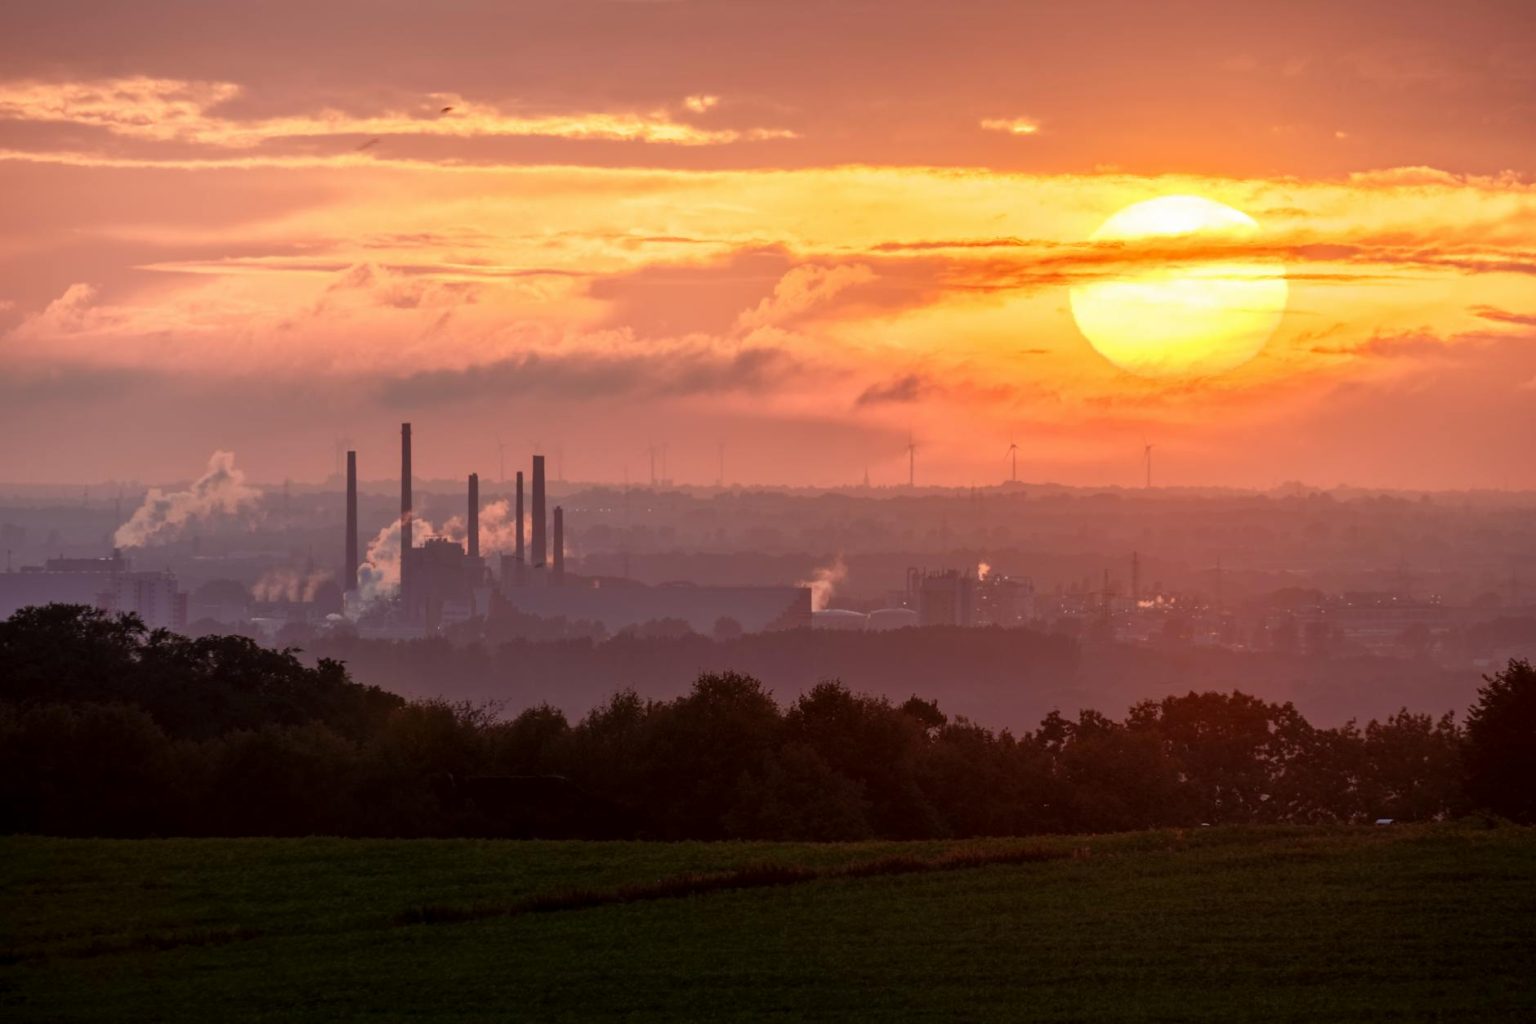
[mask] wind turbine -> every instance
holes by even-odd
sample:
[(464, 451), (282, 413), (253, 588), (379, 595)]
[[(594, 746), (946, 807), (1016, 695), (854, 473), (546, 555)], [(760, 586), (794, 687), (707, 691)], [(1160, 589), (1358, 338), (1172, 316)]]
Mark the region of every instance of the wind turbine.
[(1017, 484), (1017, 457), (1018, 445), (1015, 443), (1010, 443), (1008, 450), (1011, 460), (1011, 476), (1010, 481)]
[(909, 441), (907, 448), (909, 459), (909, 488), (915, 488), (915, 453), (918, 447), (915, 441), (909, 432)]
[(1147, 442), (1144, 446), (1145, 472), (1145, 489), (1151, 489), (1152, 485), (1152, 457), (1153, 445)]

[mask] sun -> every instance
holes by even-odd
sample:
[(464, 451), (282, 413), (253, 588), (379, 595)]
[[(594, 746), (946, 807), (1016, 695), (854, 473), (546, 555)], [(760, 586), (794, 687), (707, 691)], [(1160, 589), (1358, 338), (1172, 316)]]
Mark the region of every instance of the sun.
[[(1273, 333), (1286, 307), (1288, 291), (1284, 268), (1276, 263), (1237, 261), (1221, 258), (1222, 250), (1241, 247), (1259, 235), (1259, 224), (1245, 213), (1221, 203), (1197, 196), (1167, 196), (1134, 203), (1110, 217), (1090, 238), (1095, 243), (1129, 242), (1154, 243), (1126, 247), (1125, 262), (1109, 262), (1103, 278), (1071, 287), (1071, 306), (1077, 325), (1096, 350), (1117, 367), (1144, 378), (1205, 378), (1234, 369), (1256, 357)], [(1167, 252), (1157, 251), (1156, 239), (1168, 239)]]

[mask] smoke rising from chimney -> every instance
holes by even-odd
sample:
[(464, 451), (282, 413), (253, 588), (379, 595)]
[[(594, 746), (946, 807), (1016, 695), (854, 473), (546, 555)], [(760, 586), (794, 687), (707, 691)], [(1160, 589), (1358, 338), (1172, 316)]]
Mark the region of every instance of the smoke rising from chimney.
[(189, 523), (218, 514), (237, 514), (253, 504), (260, 493), (245, 483), (245, 473), (234, 466), (234, 452), (215, 451), (210, 458), (205, 473), (184, 490), (168, 492), (153, 487), (127, 522), (118, 527), (114, 535), (114, 544), (124, 549), (171, 542), (179, 537)]
[(796, 586), (809, 587), (811, 591), (812, 611), (819, 611), (828, 608), (838, 586), (847, 579), (847, 569), (843, 558), (840, 553), (829, 565), (816, 568), (809, 579), (797, 581)]
[[(366, 612), (373, 605), (390, 600), (399, 593), (401, 540), (400, 520), (396, 519), (385, 527), (368, 543), (366, 555), (358, 569), (358, 612)], [(516, 550), (516, 524), (510, 501), (501, 498), (479, 509), (480, 549), (482, 556)], [(462, 544), (467, 540), (467, 522), (464, 516), (452, 516), (439, 527), (418, 514), (411, 518), (413, 547), (420, 548), (430, 539), (443, 538)]]
[[(378, 603), (388, 601), (399, 593), (402, 545), (401, 520), (397, 519), (386, 526), (369, 542), (366, 555), (358, 570), (358, 611), (365, 612)], [(431, 522), (421, 517), (413, 516), (410, 521), (412, 526), (412, 547), (419, 547), (440, 535)]]
[[(517, 549), (517, 526), (511, 503), (506, 499), (499, 499), (483, 506), (479, 513), (479, 533), (480, 553), (484, 556), (500, 553), (514, 553)], [(464, 540), (467, 536), (467, 527), (464, 518), (454, 516), (443, 525), (441, 535), (453, 540)], [(524, 541), (527, 542), (527, 525), (525, 521), (524, 528)]]
[(290, 567), (280, 567), (267, 570), (251, 588), (252, 597), (258, 601), (310, 602), (314, 600), (321, 585), (333, 579), (333, 573), (322, 570), (308, 572)]

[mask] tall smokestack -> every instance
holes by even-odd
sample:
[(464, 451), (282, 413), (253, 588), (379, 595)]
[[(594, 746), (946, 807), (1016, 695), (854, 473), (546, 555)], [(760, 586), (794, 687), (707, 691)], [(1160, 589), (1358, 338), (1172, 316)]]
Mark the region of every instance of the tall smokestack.
[(546, 531), (545, 480), (545, 460), (543, 455), (533, 455), (532, 496), (532, 566), (539, 568), (545, 567), (547, 558)]
[(524, 532), (525, 528), (524, 505), (524, 477), (522, 471), (517, 471), (515, 479), (515, 583), (521, 586), (524, 582), (524, 570), (526, 565)]
[(402, 597), (407, 593), (407, 576), (409, 569), (413, 527), (412, 520), (412, 476), (411, 423), (403, 423), (401, 429), (401, 456), (402, 460), (401, 479), (401, 549), (400, 580)]
[(479, 482), (477, 473), (470, 473), (468, 479), (468, 558), (477, 559), (480, 555), (479, 532)]
[(554, 586), (563, 584), (564, 568), (564, 542), (563, 507), (558, 505), (553, 508), (552, 536), (553, 548), (553, 573), (551, 582)]
[(357, 574), (359, 563), (358, 536), (358, 506), (356, 450), (349, 450), (346, 454), (346, 515), (345, 560), (342, 577), (345, 590), (350, 591), (356, 590), (358, 586)]
[(525, 547), (524, 532), (525, 528), (524, 511), (524, 479), (522, 471), (517, 471), (515, 478), (515, 521), (516, 525), (515, 546), (515, 555), (520, 564), (525, 561)]

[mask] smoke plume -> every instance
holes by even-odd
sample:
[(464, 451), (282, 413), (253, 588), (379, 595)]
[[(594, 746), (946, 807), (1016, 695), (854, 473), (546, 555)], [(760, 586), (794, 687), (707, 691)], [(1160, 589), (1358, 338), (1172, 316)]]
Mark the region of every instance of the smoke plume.
[(257, 601), (270, 602), (278, 601), (301, 602), (313, 601), (320, 586), (334, 577), (331, 572), (318, 570), (307, 572), (290, 567), (268, 569), (251, 588), (252, 597)]
[(114, 542), (118, 547), (131, 548), (167, 543), (178, 538), (189, 523), (218, 514), (236, 514), (256, 501), (259, 492), (245, 483), (245, 473), (234, 466), (234, 453), (216, 450), (210, 458), (206, 472), (185, 490), (164, 492), (157, 488), (150, 489), (143, 503), (115, 533)]
[(827, 609), (837, 588), (847, 578), (847, 568), (840, 553), (831, 564), (816, 568), (809, 579), (797, 581), (797, 586), (810, 587), (813, 612)]
[[(359, 611), (367, 611), (377, 604), (391, 599), (399, 592), (400, 580), (401, 530), (399, 518), (385, 527), (368, 543), (364, 560), (358, 570)], [(412, 517), (412, 540), (415, 547), (441, 535), (431, 522), (423, 518)]]
[[(483, 506), (479, 512), (480, 548), (482, 555), (515, 552), (517, 530), (511, 502), (506, 499), (500, 499)], [(467, 540), (467, 526), (462, 516), (455, 516), (443, 525), (443, 535), (460, 542)], [(525, 544), (531, 542), (531, 516), (525, 516), (524, 535)]]

